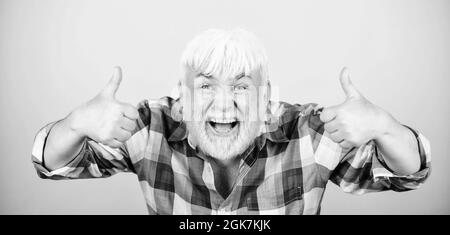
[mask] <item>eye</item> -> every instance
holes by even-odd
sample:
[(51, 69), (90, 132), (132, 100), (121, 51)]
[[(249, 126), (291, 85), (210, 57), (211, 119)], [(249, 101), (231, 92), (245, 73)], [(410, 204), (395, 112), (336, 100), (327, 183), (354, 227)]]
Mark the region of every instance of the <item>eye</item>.
[(202, 89), (210, 89), (211, 86), (208, 84), (203, 84), (199, 87)]
[(234, 89), (238, 91), (243, 91), (248, 89), (248, 86), (246, 85), (236, 85)]

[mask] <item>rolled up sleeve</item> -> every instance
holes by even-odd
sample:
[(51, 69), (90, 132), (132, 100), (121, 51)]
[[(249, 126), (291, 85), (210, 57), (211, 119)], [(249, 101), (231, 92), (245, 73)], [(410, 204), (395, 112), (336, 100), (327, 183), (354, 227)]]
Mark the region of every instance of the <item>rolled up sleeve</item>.
[(45, 147), (47, 138), (52, 128), (57, 122), (52, 122), (43, 127), (36, 135), (32, 150), (32, 162), (36, 170), (39, 177), (46, 179), (55, 179), (53, 180), (68, 179), (97, 178), (105, 178), (120, 172), (133, 172), (134, 170), (130, 160), (128, 156), (128, 152), (125, 146), (120, 148), (111, 148), (89, 139), (85, 140), (80, 151), (69, 163), (62, 167), (51, 171), (45, 167), (44, 149)]
[(349, 151), (342, 150), (343, 156), (341, 160), (332, 173), (330, 177), (331, 181), (336, 184), (344, 191), (349, 193), (358, 194), (390, 190), (399, 192), (417, 189), (422, 185), (429, 176), (431, 172), (431, 155), (429, 142), (422, 134), (415, 130), (408, 127), (414, 134), (416, 138), (421, 163), (419, 171), (410, 175), (399, 175), (390, 170), (384, 161), (374, 141), (371, 141), (363, 145), (358, 148), (354, 148)]

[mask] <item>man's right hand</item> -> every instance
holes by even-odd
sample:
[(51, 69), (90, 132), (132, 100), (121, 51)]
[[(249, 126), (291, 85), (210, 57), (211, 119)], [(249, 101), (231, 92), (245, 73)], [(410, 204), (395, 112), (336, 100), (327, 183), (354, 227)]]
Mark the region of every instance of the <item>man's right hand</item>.
[(88, 137), (98, 142), (113, 148), (118, 148), (133, 135), (132, 133), (136, 126), (136, 120), (140, 117), (137, 108), (130, 104), (124, 103), (116, 100), (115, 95), (120, 85), (122, 78), (122, 72), (120, 67), (116, 66), (114, 69), (114, 73), (111, 79), (104, 89), (99, 94), (89, 101), (76, 109), (67, 117), (70, 124), (70, 128), (81, 137)]

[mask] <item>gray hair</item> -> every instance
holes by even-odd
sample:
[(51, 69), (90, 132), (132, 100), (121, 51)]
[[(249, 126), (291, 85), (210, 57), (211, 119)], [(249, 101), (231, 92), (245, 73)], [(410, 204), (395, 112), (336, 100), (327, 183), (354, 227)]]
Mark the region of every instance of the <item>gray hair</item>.
[(186, 48), (181, 57), (181, 67), (184, 77), (188, 68), (196, 72), (200, 72), (208, 76), (218, 76), (233, 77), (243, 73), (247, 76), (256, 70), (260, 74), (262, 81), (268, 81), (268, 61), (265, 49), (262, 44), (254, 34), (240, 28), (231, 30), (211, 29), (201, 33), (188, 43)]

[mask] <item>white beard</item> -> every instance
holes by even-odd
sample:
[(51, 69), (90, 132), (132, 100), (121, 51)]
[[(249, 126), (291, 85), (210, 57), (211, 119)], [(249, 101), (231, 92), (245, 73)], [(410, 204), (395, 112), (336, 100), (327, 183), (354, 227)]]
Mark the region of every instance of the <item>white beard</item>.
[(237, 133), (224, 137), (215, 135), (209, 130), (208, 130), (206, 121), (196, 121), (194, 122), (186, 122), (187, 129), (194, 144), (203, 152), (213, 158), (220, 160), (230, 160), (236, 157), (242, 153), (252, 144), (259, 133), (259, 126), (258, 122), (251, 122), (247, 121), (243, 122), (239, 122)]

